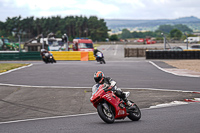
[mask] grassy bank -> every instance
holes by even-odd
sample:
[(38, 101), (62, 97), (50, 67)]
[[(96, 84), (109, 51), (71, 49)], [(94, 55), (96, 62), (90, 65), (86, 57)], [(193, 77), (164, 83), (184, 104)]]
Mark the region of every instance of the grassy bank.
[(9, 70), (14, 69), (20, 67), (30, 65), (28, 64), (13, 63), (0, 63), (0, 73), (5, 72)]

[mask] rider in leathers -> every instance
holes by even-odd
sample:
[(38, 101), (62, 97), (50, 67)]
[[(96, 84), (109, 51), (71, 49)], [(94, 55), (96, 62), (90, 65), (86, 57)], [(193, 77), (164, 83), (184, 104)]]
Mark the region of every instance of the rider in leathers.
[(116, 83), (113, 79), (109, 77), (105, 77), (103, 72), (102, 71), (98, 71), (94, 73), (94, 79), (97, 84), (94, 85), (92, 89), (92, 93), (95, 93), (96, 92), (99, 85), (104, 84), (106, 86), (107, 90), (112, 90), (115, 94), (117, 96), (120, 98), (122, 98), (127, 105), (130, 106), (133, 104), (128, 100), (127, 99), (126, 93), (124, 92), (119, 88), (117, 88)]

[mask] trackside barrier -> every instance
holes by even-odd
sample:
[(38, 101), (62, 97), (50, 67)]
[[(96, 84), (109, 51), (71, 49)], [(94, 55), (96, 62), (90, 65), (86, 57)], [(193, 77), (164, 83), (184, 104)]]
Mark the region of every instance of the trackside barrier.
[(10, 52), (4, 52), (6, 53), (2, 52), (0, 54), (0, 60), (41, 60), (40, 52), (14, 52), (16, 53)]
[(154, 48), (149, 49), (151, 48), (146, 49), (148, 48), (124, 48), (124, 57), (145, 57), (146, 55), (146, 50), (162, 50), (160, 49), (156, 48), (152, 49)]
[[(57, 60), (78, 60), (82, 61), (95, 60), (95, 57), (93, 55), (93, 51), (89, 52), (73, 51), (50, 51), (53, 55), (56, 61)], [(41, 60), (40, 52), (0, 52), (0, 60)]]
[(82, 61), (95, 60), (95, 57), (93, 55), (93, 51), (89, 52), (73, 51), (50, 51), (53, 55), (56, 61), (57, 60), (78, 60)]
[(89, 51), (91, 52), (88, 52), (88, 59), (91, 60), (96, 60), (93, 54), (93, 51)]
[(81, 52), (81, 61), (88, 61), (88, 52)]
[(147, 50), (146, 53), (146, 59), (200, 59), (200, 50), (193, 50), (177, 51), (171, 51), (155, 50), (150, 50), (152, 51)]

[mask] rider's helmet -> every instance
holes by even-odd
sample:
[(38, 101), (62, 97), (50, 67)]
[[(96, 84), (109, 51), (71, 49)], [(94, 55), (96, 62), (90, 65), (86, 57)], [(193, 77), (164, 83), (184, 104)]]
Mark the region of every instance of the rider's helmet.
[(104, 73), (102, 71), (98, 71), (94, 73), (94, 79), (96, 83), (101, 83), (99, 84), (103, 83), (104, 77)]
[(41, 52), (45, 51), (45, 49), (41, 49)]

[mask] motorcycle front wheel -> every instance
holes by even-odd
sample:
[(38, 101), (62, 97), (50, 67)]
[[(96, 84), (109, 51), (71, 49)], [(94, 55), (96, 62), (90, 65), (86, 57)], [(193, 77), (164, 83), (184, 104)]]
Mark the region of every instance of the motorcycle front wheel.
[(133, 121), (138, 121), (141, 117), (141, 112), (139, 108), (135, 103), (132, 107), (134, 108), (129, 112), (128, 118)]
[(110, 124), (111, 123), (113, 123), (115, 119), (114, 115), (111, 109), (107, 109), (101, 104), (100, 103), (97, 107), (97, 110), (98, 114), (103, 121)]

